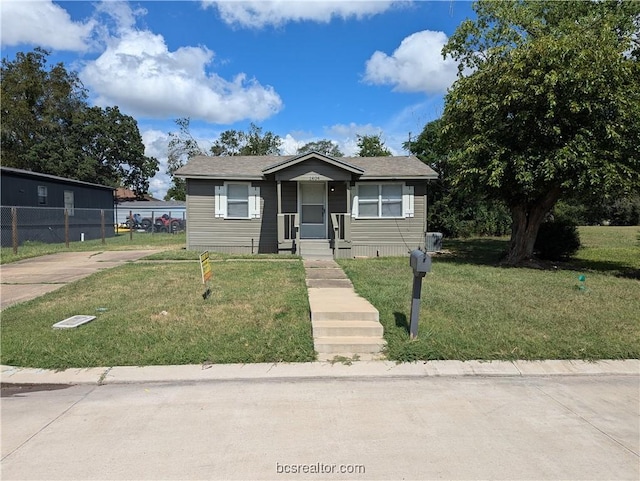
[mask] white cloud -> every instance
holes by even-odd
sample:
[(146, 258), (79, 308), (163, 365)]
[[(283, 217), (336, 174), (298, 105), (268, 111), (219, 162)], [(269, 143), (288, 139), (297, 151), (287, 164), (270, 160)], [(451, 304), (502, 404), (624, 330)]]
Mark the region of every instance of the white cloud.
[(96, 22), (92, 20), (85, 22), (73, 22), (69, 14), (61, 7), (49, 1), (2, 0), (0, 4), (1, 24), (1, 43), (10, 46), (26, 44), (61, 50), (83, 52), (88, 50), (90, 46), (90, 38)]
[(99, 12), (107, 13), (116, 24), (114, 34), (105, 35), (106, 49), (95, 61), (87, 62), (79, 77), (97, 96), (96, 101), (98, 105), (118, 105), (127, 113), (148, 118), (189, 117), (209, 122), (226, 124), (246, 119), (262, 120), (273, 115), (282, 109), (282, 100), (271, 86), (262, 86), (256, 79), (248, 79), (244, 73), (239, 73), (232, 80), (227, 80), (213, 73), (207, 73), (206, 68), (213, 60), (214, 53), (206, 47), (183, 47), (170, 52), (163, 36), (144, 30), (134, 29), (135, 17), (142, 12), (132, 12), (126, 4), (103, 4)]
[(407, 92), (444, 93), (451, 84), (456, 80), (457, 64), (450, 58), (442, 59), (441, 51), (447, 41), (447, 37), (445, 33), (425, 30), (413, 34), (405, 38), (391, 56), (377, 50), (366, 63), (366, 69), (364, 79), (366, 83), (381, 85), (393, 85), (393, 90)]
[(291, 21), (312, 21), (324, 23), (328, 23), (334, 18), (354, 18), (358, 19), (382, 13), (397, 4), (402, 4), (407, 2), (377, 0), (373, 1), (359, 0), (300, 1), (280, 0), (226, 1), (203, 0), (202, 4), (206, 7), (215, 6), (218, 10), (222, 20), (228, 24), (252, 28), (261, 28), (268, 25), (279, 26)]

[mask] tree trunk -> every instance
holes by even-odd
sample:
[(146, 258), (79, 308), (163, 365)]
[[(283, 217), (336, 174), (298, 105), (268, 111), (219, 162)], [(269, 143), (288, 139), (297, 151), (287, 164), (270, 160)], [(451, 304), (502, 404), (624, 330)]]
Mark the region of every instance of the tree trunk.
[(519, 204), (511, 206), (512, 222), (512, 230), (509, 251), (504, 260), (504, 264), (513, 266), (518, 265), (533, 258), (533, 250), (540, 226), (557, 201), (560, 195), (560, 189), (555, 187), (537, 201), (530, 204)]

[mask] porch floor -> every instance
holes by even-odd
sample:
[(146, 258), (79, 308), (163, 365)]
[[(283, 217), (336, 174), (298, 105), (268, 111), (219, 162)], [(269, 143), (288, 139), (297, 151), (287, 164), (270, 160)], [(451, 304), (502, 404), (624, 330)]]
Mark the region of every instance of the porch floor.
[(311, 314), (314, 344), (319, 360), (338, 360), (343, 359), (362, 360), (381, 359), (383, 347), (387, 344), (383, 337), (383, 328), (379, 321), (379, 313), (367, 300), (356, 294), (350, 281), (342, 270), (334, 260), (317, 260), (305, 259), (304, 262)]

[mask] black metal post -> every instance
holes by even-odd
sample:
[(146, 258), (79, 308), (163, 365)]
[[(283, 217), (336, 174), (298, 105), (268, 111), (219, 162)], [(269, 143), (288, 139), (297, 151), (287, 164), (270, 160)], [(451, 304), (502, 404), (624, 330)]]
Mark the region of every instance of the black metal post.
[(415, 339), (418, 334), (418, 327), (422, 282), (425, 273), (421, 273), (422, 275), (418, 274), (414, 274), (413, 284), (412, 299), (411, 309), (410, 328), (410, 339)]

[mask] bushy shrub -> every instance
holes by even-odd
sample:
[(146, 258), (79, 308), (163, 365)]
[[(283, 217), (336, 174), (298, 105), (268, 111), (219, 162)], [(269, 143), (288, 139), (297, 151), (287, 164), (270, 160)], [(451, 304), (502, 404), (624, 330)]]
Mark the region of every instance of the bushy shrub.
[(511, 220), (510, 213), (504, 204), (498, 202), (482, 201), (463, 201), (453, 196), (446, 196), (445, 198), (434, 201), (429, 208), (428, 225), (430, 231), (442, 232), (446, 237), (459, 238), (477, 236), (501, 236), (510, 232)]
[(543, 222), (540, 228), (534, 247), (534, 250), (537, 254), (539, 258), (549, 260), (560, 260), (572, 257), (577, 252), (581, 245), (578, 231), (576, 226), (570, 223), (554, 221)]

